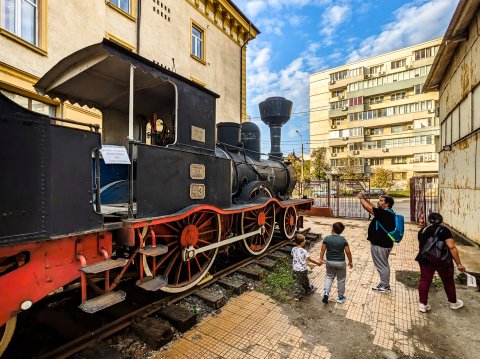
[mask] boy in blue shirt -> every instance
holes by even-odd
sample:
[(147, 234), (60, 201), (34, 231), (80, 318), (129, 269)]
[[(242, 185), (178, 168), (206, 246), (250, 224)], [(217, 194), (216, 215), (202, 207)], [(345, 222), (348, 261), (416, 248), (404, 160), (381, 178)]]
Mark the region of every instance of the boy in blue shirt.
[(296, 234), (295, 239), (296, 246), (292, 248), (291, 255), (292, 253), (292, 264), (293, 270), (294, 288), (295, 300), (297, 301), (302, 300), (305, 294), (310, 294), (314, 292), (315, 288), (314, 286), (310, 284), (307, 274), (307, 260), (318, 265), (321, 265), (321, 263), (312, 259), (306, 249), (303, 248), (305, 244), (305, 237), (301, 234)]
[[(338, 294), (337, 303), (343, 303), (346, 301), (345, 290), (346, 270), (345, 253), (349, 259), (348, 266), (349, 268), (353, 268), (352, 257), (348, 243), (344, 237), (340, 235), (346, 227), (340, 222), (335, 222), (332, 227), (332, 234), (328, 236), (323, 240), (320, 257), (320, 261), (326, 263), (326, 272), (324, 286), (324, 290), (322, 302), (327, 305), (332, 284), (335, 277), (337, 278), (338, 290)], [(326, 261), (323, 260), (326, 251)]]

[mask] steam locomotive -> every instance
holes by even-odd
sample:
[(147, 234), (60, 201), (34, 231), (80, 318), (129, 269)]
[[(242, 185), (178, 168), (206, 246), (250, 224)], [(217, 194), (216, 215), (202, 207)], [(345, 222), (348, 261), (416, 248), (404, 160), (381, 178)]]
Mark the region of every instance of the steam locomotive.
[[(267, 160), (260, 158), (260, 131), (254, 123), (219, 123), (216, 127), (215, 106), (217, 94), (105, 39), (63, 59), (42, 77), (34, 87), (41, 94), (98, 109), (102, 114), (102, 134), (97, 125), (56, 118), (29, 111), (0, 94), (0, 137), (2, 172), (0, 181), (0, 356), (13, 335), (17, 316), (48, 295), (73, 282), (81, 282), (80, 308), (90, 314), (121, 301), (127, 296), (117, 285), (128, 271), (137, 275), (139, 290), (181, 292), (198, 284), (208, 272), (220, 250), (239, 242), (253, 255), (259, 255), (267, 249), (277, 225), (285, 237), (292, 238), (302, 223), (300, 212), (312, 208), (312, 199), (290, 199), (296, 179), (293, 167), (283, 161), (280, 146), (281, 127), (291, 116), (292, 102), (278, 97), (270, 98), (260, 104), (261, 118), (271, 129), (272, 149)], [(103, 289), (93, 284), (93, 278), (103, 278)]]

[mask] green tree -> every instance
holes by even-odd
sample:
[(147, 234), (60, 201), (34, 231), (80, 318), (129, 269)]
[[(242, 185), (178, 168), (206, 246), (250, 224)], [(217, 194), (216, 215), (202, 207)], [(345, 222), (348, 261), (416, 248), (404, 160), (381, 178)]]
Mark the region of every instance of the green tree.
[(375, 168), (370, 182), (372, 187), (381, 188), (385, 190), (389, 190), (393, 185), (394, 183), (392, 179), (392, 171), (381, 167), (377, 168)]
[(364, 177), (362, 171), (360, 171), (359, 166), (360, 166), (357, 161), (357, 160), (358, 159), (351, 156), (346, 157), (344, 160), (343, 166), (339, 166), (339, 178), (342, 179), (360, 179)]
[(312, 169), (311, 173), (311, 177), (318, 180), (325, 179), (327, 175), (331, 170), (331, 168), (326, 159), (326, 148), (317, 148), (312, 152), (311, 157), (311, 164)]
[[(297, 157), (294, 153), (292, 153), (287, 156), (287, 161), (291, 163), (296, 171), (297, 177), (296, 190), (298, 195), (301, 191), (301, 173), (302, 163), (301, 158)], [(311, 161), (304, 161), (303, 165), (304, 171), (303, 170), (304, 180), (303, 182), (304, 188), (310, 183), (311, 179), (311, 175), (310, 171), (311, 165)]]

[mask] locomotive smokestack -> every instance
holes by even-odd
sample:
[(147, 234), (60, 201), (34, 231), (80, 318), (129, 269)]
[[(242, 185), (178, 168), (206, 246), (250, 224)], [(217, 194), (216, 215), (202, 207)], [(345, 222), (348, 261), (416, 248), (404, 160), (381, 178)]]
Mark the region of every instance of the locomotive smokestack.
[(290, 119), (293, 103), (293, 102), (282, 97), (270, 97), (259, 104), (260, 115), (263, 122), (270, 127), (271, 145), (271, 150), (268, 157), (278, 157), (282, 158), (283, 155), (280, 148), (281, 136), (281, 127)]

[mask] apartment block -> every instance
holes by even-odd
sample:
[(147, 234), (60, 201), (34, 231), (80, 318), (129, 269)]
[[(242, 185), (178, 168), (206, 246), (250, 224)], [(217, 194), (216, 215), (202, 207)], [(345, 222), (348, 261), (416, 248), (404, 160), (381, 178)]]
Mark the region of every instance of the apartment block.
[(356, 172), (368, 177), (379, 167), (391, 170), (395, 189), (407, 189), (409, 177), (438, 173), (438, 147), (439, 125), (436, 111), (438, 98), (438, 92), (423, 93), (423, 86), (435, 57), (442, 39), (441, 38), (316, 73), (310, 75), (310, 135), (311, 149), (327, 147), (327, 158), (330, 162), (333, 176), (339, 175), (345, 166), (353, 167)]

